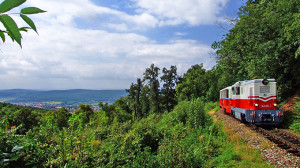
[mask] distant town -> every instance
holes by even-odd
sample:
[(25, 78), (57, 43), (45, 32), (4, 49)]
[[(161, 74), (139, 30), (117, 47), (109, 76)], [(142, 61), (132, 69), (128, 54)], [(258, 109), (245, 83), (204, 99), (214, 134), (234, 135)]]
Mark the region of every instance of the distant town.
[(79, 104), (89, 104), (95, 112), (99, 110), (98, 103), (103, 102), (111, 104), (119, 98), (128, 94), (125, 90), (86, 90), (82, 89), (68, 90), (41, 91), (32, 90), (16, 89), (11, 90), (0, 90), (0, 102), (4, 102), (22, 106), (32, 107), (37, 108), (49, 110), (55, 110), (59, 109), (63, 107), (67, 108), (71, 112), (77, 111)]
[[(23, 106), (30, 107), (38, 108), (42, 109), (51, 110), (57, 110), (63, 107), (64, 107), (69, 110), (67, 111), (73, 112), (77, 110), (78, 109), (78, 105), (69, 105), (50, 103), (33, 102), (20, 102), (16, 103), (11, 103), (11, 104)], [(99, 106), (94, 105), (90, 105), (94, 111), (99, 111)]]

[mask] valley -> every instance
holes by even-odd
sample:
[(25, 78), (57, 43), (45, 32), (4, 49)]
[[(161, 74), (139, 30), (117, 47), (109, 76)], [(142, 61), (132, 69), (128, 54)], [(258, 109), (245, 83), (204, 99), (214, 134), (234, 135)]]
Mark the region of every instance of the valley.
[(63, 90), (40, 91), (36, 90), (14, 89), (10, 90), (0, 90), (0, 102), (11, 103), (17, 105), (40, 108), (43, 109), (55, 110), (60, 108), (65, 107), (71, 111), (76, 110), (79, 104), (87, 104), (91, 106), (95, 111), (98, 110), (98, 103), (101, 102), (111, 104), (119, 98), (127, 95), (126, 90), (87, 90), (83, 89)]

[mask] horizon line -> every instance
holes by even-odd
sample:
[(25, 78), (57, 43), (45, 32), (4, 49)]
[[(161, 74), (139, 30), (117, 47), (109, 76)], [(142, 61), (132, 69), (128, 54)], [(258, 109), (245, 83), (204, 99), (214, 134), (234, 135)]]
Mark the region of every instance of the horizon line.
[(21, 90), (36, 91), (60, 91), (75, 90), (83, 90), (98, 91), (107, 91), (122, 90), (127, 90), (125, 89), (77, 89), (79, 88), (75, 89), (23, 89), (18, 88), (14, 89), (0, 89), (0, 91), (15, 90)]

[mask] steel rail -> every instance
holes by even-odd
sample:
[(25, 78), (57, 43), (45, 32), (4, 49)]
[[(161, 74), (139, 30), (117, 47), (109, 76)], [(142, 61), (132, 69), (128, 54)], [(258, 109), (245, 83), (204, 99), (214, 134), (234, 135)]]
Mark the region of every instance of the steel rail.
[[(264, 135), (265, 136), (269, 136), (267, 137), (267, 138), (272, 141), (276, 140), (280, 142), (274, 142), (278, 145), (282, 145), (282, 144), (287, 146), (289, 148), (285, 149), (287, 150), (291, 153), (295, 153), (293, 154), (300, 156), (300, 148), (299, 143), (296, 143), (296, 144), (285, 139), (275, 133), (272, 133), (272, 132), (265, 129), (257, 126), (253, 124), (250, 124), (250, 127), (260, 133)], [(299, 142), (299, 137), (296, 136), (281, 130), (280, 132), (286, 136), (290, 139), (294, 139), (292, 140), (295, 141)], [(269, 138), (268, 137), (270, 137), (274, 140), (272, 140)], [(280, 131), (275, 131), (278, 132)]]

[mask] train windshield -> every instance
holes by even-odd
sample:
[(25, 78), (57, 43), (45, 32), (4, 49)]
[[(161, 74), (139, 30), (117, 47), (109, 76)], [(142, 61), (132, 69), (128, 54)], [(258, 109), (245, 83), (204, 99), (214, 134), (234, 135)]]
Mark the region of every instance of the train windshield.
[(260, 86), (260, 93), (270, 93), (270, 86)]

